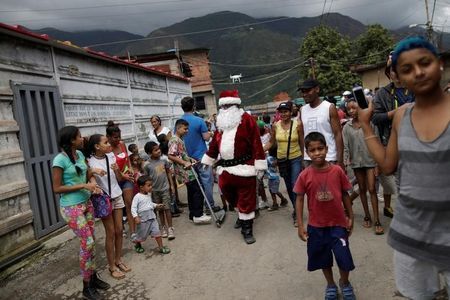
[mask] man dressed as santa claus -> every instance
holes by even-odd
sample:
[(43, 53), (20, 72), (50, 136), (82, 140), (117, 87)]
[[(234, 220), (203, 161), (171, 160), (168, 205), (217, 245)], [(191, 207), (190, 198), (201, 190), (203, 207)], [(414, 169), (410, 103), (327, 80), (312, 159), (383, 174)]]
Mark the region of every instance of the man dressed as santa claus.
[(232, 205), (238, 209), (238, 222), (241, 226), (241, 232), (246, 243), (251, 244), (255, 242), (253, 235), (253, 219), (255, 218), (256, 200), (256, 176), (263, 176), (264, 172), (267, 168), (265, 156), (262, 146), (258, 127), (254, 119), (240, 107), (241, 101), (237, 90), (233, 91), (224, 91), (220, 94), (219, 101), (219, 111), (216, 124), (218, 130), (215, 133), (207, 151), (203, 157), (201, 163), (208, 165), (216, 164), (219, 177), (219, 186), (224, 196)]

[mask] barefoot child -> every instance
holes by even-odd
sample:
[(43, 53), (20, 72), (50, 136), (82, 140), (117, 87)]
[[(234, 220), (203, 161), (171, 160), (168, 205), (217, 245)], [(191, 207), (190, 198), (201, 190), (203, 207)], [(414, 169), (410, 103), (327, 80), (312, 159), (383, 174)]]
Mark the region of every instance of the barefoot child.
[(439, 272), (441, 273), (449, 291), (450, 281), (450, 194), (449, 190), (450, 166), (450, 95), (444, 93), (439, 84), (444, 70), (443, 61), (439, 59), (436, 48), (422, 37), (411, 37), (398, 42), (392, 56), (392, 68), (402, 84), (415, 94), (415, 104), (402, 106), (395, 112), (390, 139), (385, 149), (369, 124), (374, 107), (370, 100), (368, 109), (358, 111), (368, 148), (383, 173), (388, 175), (398, 171), (399, 177), (399, 190), (395, 213), (389, 230), (388, 241), (389, 245), (394, 248), (394, 269), (397, 288), (404, 297), (414, 299), (434, 299), (440, 288)]
[(375, 185), (375, 169), (376, 164), (369, 152), (365, 144), (364, 137), (357, 111), (358, 105), (354, 98), (349, 98), (346, 103), (346, 108), (348, 113), (352, 119), (345, 124), (343, 130), (344, 150), (345, 156), (349, 159), (349, 164), (352, 169), (359, 187), (359, 196), (361, 200), (365, 214), (363, 226), (367, 228), (372, 227), (372, 220), (368, 206), (367, 191), (369, 191), (374, 220), (375, 234), (380, 235), (384, 234), (384, 231), (379, 219), (378, 199), (377, 197)]
[[(294, 191), (297, 195), (296, 206), (298, 220), (298, 234), (301, 240), (307, 241), (308, 265), (308, 272), (321, 269), (327, 282), (325, 293), (325, 300), (338, 299), (336, 283), (333, 278), (333, 253), (337, 263), (341, 277), (339, 283), (344, 300), (351, 300), (356, 299), (351, 285), (349, 281), (349, 272), (355, 268), (349, 246), (348, 238), (352, 232), (353, 224), (353, 213), (348, 193), (351, 189), (351, 185), (342, 169), (337, 165), (332, 164), (326, 161), (326, 157), (328, 149), (325, 138), (321, 133), (312, 132), (305, 137), (305, 148), (312, 164), (301, 173), (294, 187)], [(309, 215), (307, 229), (304, 228), (303, 213), (305, 193), (307, 197)], [(348, 218), (345, 217), (344, 206), (348, 213)]]
[(156, 204), (152, 202), (151, 194), (152, 188), (152, 182), (149, 176), (144, 175), (138, 178), (138, 184), (140, 192), (134, 196), (132, 203), (131, 212), (135, 222), (137, 225), (136, 235), (133, 241), (135, 244), (135, 250), (138, 254), (144, 252), (144, 249), (141, 243), (145, 241), (149, 235), (155, 239), (158, 245), (160, 253), (165, 254), (170, 253), (170, 249), (163, 245), (161, 236), (155, 214), (153, 209), (162, 209), (164, 204)]
[(163, 208), (159, 212), (162, 230), (161, 231), (162, 237), (171, 240), (175, 239), (174, 229), (172, 224), (171, 203), (169, 176), (169, 162), (161, 159), (161, 151), (157, 143), (151, 141), (146, 143), (144, 149), (150, 158), (145, 167), (145, 173), (150, 176), (153, 184), (152, 195), (154, 203), (162, 204)]

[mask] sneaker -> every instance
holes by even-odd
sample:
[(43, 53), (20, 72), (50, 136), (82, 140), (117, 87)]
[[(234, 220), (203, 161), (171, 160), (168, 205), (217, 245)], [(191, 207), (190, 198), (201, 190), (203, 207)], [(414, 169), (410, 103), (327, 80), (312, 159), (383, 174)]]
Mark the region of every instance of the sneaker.
[(161, 237), (166, 238), (168, 237), (168, 233), (166, 228), (164, 225), (161, 230)]
[(345, 285), (340, 284), (340, 287), (343, 298), (343, 300), (356, 300), (356, 297), (354, 293), (352, 285), (349, 282), (348, 284), (344, 286)]
[(196, 224), (207, 224), (211, 223), (211, 217), (204, 215), (200, 216), (202, 217), (193, 217), (193, 222)]
[(131, 242), (135, 242), (136, 238), (137, 238), (137, 234), (136, 233), (132, 233), (130, 237)]
[(260, 200), (259, 203), (259, 209), (263, 210), (264, 209), (268, 208), (269, 207), (268, 203), (262, 200)]
[(327, 300), (338, 300), (338, 292), (336, 284), (331, 286), (327, 286), (325, 291), (325, 295), (324, 299)]
[(384, 216), (391, 218), (393, 218), (394, 215), (392, 207), (385, 207), (384, 210)]
[(173, 227), (169, 227), (168, 230), (168, 239), (171, 240), (175, 239), (174, 229)]
[(384, 202), (384, 195), (379, 193), (378, 192), (377, 197), (379, 202)]

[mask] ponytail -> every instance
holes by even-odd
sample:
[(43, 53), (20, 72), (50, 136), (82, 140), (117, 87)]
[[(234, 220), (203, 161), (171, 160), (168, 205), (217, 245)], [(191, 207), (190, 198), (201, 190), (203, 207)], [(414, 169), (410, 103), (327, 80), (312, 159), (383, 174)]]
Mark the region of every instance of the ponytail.
[(66, 126), (62, 128), (61, 128), (58, 133), (58, 144), (60, 148), (64, 151), (72, 163), (74, 164), (77, 174), (80, 175), (82, 171), (80, 167), (76, 165), (76, 162), (72, 152), (72, 143), (77, 137), (79, 133), (79, 129), (77, 127), (73, 126)]

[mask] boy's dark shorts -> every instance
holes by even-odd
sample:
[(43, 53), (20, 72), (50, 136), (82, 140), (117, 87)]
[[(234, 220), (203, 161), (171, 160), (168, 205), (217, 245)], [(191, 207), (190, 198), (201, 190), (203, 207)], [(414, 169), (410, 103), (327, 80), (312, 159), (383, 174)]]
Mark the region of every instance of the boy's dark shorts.
[(331, 227), (316, 227), (309, 225), (307, 227), (308, 238), (307, 242), (308, 264), (308, 271), (314, 271), (320, 269), (332, 268), (333, 264), (333, 253), (339, 268), (344, 271), (350, 271), (355, 268), (349, 246), (348, 235), (346, 228), (337, 226)]

